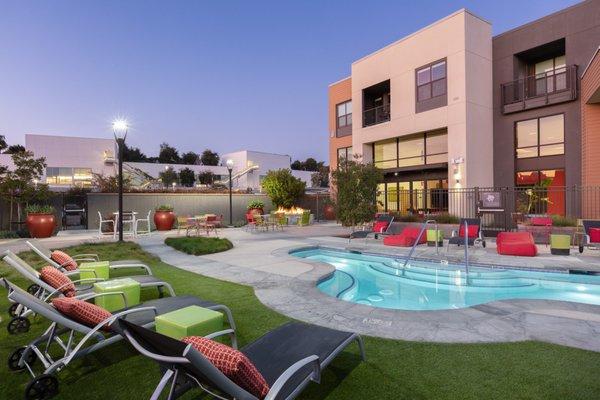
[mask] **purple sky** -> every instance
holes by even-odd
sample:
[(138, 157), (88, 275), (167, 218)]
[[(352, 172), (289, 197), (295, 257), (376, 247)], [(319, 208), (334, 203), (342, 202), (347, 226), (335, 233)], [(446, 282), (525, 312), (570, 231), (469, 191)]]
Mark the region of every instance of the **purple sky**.
[(495, 35), (577, 2), (569, 0), (489, 1), (288, 1), (89, 1), (4, 1), (0, 6), (0, 133), (5, 135), (10, 143), (24, 143), (24, 133), (101, 137), (111, 137), (110, 122), (115, 116), (125, 116), (133, 124), (127, 141), (150, 155), (157, 154), (159, 143), (165, 141), (183, 151), (200, 151), (208, 147), (221, 153), (242, 149), (250, 149), (289, 154), (294, 158), (314, 157), (321, 160), (327, 158), (327, 84), (349, 75), (351, 62), (463, 7), (492, 22)]

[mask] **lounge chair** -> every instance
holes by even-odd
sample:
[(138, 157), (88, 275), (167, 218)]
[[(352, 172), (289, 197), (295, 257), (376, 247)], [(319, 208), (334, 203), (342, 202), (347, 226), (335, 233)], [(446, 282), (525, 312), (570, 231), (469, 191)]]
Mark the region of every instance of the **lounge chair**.
[(392, 225), (394, 218), (391, 214), (379, 214), (376, 218), (375, 222), (370, 230), (363, 230), (352, 232), (349, 237), (349, 244), (352, 239), (359, 238), (363, 238), (366, 240), (369, 236), (373, 235), (376, 239), (380, 236), (390, 235), (390, 229)]
[(600, 248), (600, 220), (583, 220), (582, 222), (584, 229), (584, 234), (582, 238), (582, 241), (579, 246), (579, 252), (582, 253), (585, 247)]
[[(414, 245), (418, 238), (420, 233), (421, 229), (420, 227), (409, 226), (404, 228), (400, 234), (394, 235), (386, 236), (383, 240), (384, 245), (391, 246), (410, 247)], [(418, 244), (425, 244), (427, 241), (425, 230), (419, 239)]]
[[(235, 332), (235, 325), (230, 311), (226, 306), (203, 300), (193, 296), (181, 296), (155, 299), (115, 313), (95, 326), (87, 326), (58, 311), (55, 307), (32, 295), (2, 277), (0, 281), (9, 291), (9, 297), (12, 301), (22, 304), (50, 321), (51, 325), (41, 336), (33, 340), (26, 346), (15, 349), (8, 358), (9, 369), (13, 371), (27, 371), (33, 376), (25, 391), (25, 399), (48, 399), (58, 394), (58, 381), (54, 375), (66, 367), (69, 363), (121, 340), (120, 330), (115, 327), (106, 332), (105, 326), (119, 318), (126, 318), (137, 325), (149, 328), (154, 326), (154, 320), (156, 316), (193, 305), (223, 312), (228, 320), (231, 332)], [(44, 370), (42, 374), (37, 375), (33, 372), (32, 365), (37, 360), (41, 361)], [(51, 359), (49, 350), (54, 350)]]
[(497, 253), (503, 255), (524, 256), (533, 257), (537, 255), (537, 248), (535, 244), (533, 236), (530, 232), (500, 232), (497, 236), (496, 241), (497, 249)]
[(450, 244), (458, 245), (459, 246), (464, 245), (465, 241), (465, 222), (467, 222), (468, 227), (467, 238), (467, 242), (469, 246), (473, 246), (477, 243), (481, 243), (482, 247), (486, 248), (486, 242), (481, 229), (481, 220), (478, 218), (461, 218), (459, 224), (459, 230), (453, 230), (451, 236), (448, 241), (447, 251), (449, 248)]
[[(67, 269), (66, 267), (74, 260), (76, 268), (79, 262), (100, 262), (98, 254), (83, 254), (69, 255), (72, 260), (67, 260), (61, 264), (51, 258), (53, 252), (40, 241), (36, 239), (28, 239), (26, 242), (29, 247), (47, 263), (63, 271)], [(109, 268), (112, 270), (136, 268), (145, 270), (148, 275), (152, 275), (151, 269), (145, 264), (139, 260), (132, 259), (130, 260), (109, 261)]]
[[(260, 338), (241, 349), (241, 353), (247, 357), (266, 382), (268, 391), (264, 400), (285, 399), (294, 399), (311, 381), (319, 383), (322, 369), (326, 367), (352, 342), (357, 341), (363, 361), (365, 359), (364, 348), (361, 337), (357, 334), (296, 322), (291, 322), (265, 334)], [(258, 400), (258, 397), (236, 383), (223, 373), (192, 345), (176, 340), (139, 326), (129, 320), (117, 320), (124, 335), (140, 353), (156, 361), (160, 366), (164, 374), (154, 391), (151, 399), (158, 399), (163, 390), (169, 386), (167, 400), (173, 400), (192, 388), (199, 388), (214, 396), (214, 392), (222, 394), (218, 398), (233, 398), (239, 400)], [(234, 335), (230, 329), (205, 336), (210, 339), (225, 335)]]

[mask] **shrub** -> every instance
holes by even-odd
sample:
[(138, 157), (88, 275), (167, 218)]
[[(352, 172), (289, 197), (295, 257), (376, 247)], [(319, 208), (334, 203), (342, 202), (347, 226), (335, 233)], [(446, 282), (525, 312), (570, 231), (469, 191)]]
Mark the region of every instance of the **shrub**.
[(28, 214), (54, 214), (55, 210), (52, 206), (48, 205), (30, 204), (25, 208), (25, 212)]
[(193, 186), (195, 182), (195, 175), (194, 171), (188, 168), (183, 168), (179, 173), (179, 177), (181, 185), (187, 187), (193, 187)]
[(227, 239), (201, 237), (173, 237), (165, 239), (165, 244), (185, 253), (193, 255), (201, 255), (222, 252), (233, 248), (233, 244)]
[(264, 202), (257, 200), (255, 200), (248, 203), (247, 208), (248, 210), (253, 209), (263, 209), (264, 207)]
[(573, 227), (577, 226), (577, 221), (574, 219), (557, 215), (552, 215), (553, 226), (560, 227)]
[(172, 212), (174, 209), (175, 208), (171, 205), (167, 204), (162, 204), (155, 208), (155, 211), (163, 211)]
[(460, 219), (456, 216), (452, 214), (444, 212), (445, 213), (441, 213), (429, 216), (428, 219), (433, 219), (439, 224), (458, 224)]
[(262, 182), (262, 186), (276, 208), (278, 207), (289, 208), (295, 206), (299, 199), (304, 195), (306, 184), (298, 178), (294, 177), (289, 169), (281, 169), (269, 171)]
[(20, 237), (18, 233), (17, 232), (9, 231), (0, 231), (0, 239), (9, 239), (18, 238)]
[(394, 217), (394, 221), (397, 222), (418, 222), (422, 220), (422, 218), (417, 214), (407, 213), (409, 214), (405, 214), (395, 215)]

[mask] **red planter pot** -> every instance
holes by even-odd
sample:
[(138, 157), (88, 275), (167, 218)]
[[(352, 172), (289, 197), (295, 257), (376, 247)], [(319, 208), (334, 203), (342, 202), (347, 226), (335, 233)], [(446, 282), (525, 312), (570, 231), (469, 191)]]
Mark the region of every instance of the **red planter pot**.
[(332, 205), (326, 205), (324, 208), (324, 215), (326, 220), (335, 220), (335, 207)]
[(264, 210), (261, 208), (252, 208), (247, 210), (247, 215), (250, 215), (258, 213), (258, 214), (262, 215), (264, 214)]
[(26, 221), (26, 225), (32, 238), (46, 238), (52, 236), (53, 233), (56, 226), (56, 220), (54, 214), (45, 214), (31, 213), (27, 215)]
[(167, 231), (172, 229), (175, 219), (175, 214), (171, 211), (155, 211), (154, 218), (154, 222), (158, 231)]

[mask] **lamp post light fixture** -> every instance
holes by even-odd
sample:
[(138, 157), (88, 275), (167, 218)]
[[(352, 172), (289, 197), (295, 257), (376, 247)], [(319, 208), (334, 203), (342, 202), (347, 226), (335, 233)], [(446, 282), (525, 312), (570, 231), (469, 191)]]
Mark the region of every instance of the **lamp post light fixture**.
[(226, 161), (226, 166), (228, 170), (229, 174), (229, 226), (233, 228), (233, 218), (232, 214), (233, 210), (232, 203), (232, 172), (234, 164), (234, 162), (231, 158)]
[(123, 242), (123, 153), (125, 144), (125, 140), (128, 132), (128, 125), (126, 120), (122, 119), (116, 119), (112, 125), (114, 136), (118, 146), (118, 221), (117, 221), (119, 233), (119, 242)]

